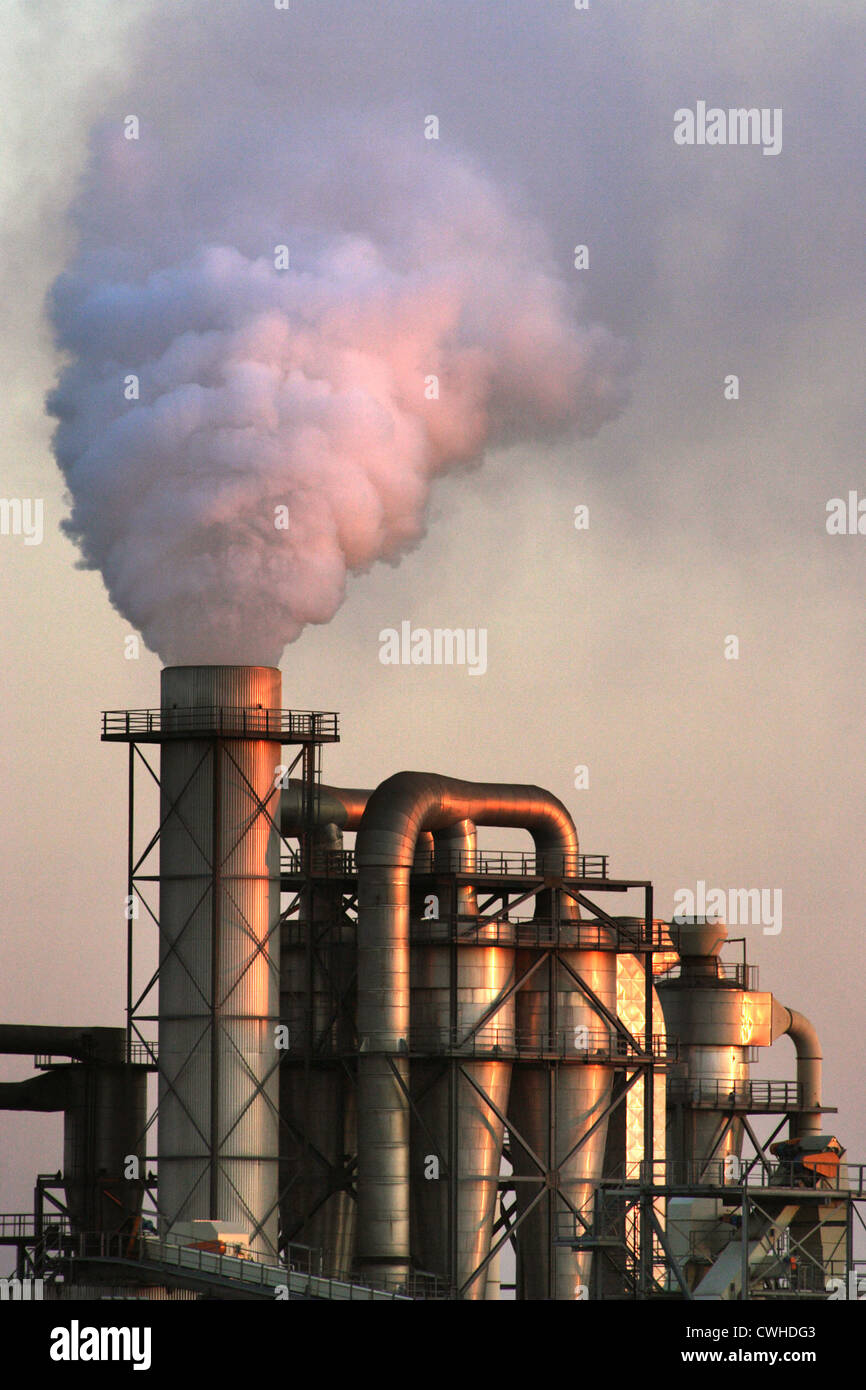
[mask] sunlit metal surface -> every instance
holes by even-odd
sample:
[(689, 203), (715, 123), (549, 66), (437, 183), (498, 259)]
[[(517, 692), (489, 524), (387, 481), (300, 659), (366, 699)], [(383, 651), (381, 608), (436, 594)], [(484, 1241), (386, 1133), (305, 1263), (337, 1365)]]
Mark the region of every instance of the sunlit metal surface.
[(160, 1204), (167, 1228), (177, 1221), (216, 1218), (253, 1233), (255, 1249), (276, 1251), (278, 1217), (278, 1086), (274, 1026), (278, 1017), (278, 960), (269, 940), (279, 918), (279, 838), (270, 820), (279, 809), (276, 771), (281, 761), (281, 744), (266, 737), (233, 740), (225, 747), (211, 737), (195, 739), (195, 710), (203, 707), (280, 709), (281, 679), (279, 669), (236, 667), (174, 667), (162, 672), (162, 725), (166, 731), (175, 723), (190, 735), (163, 743), (161, 769), (159, 1075), (159, 1158)]
[[(359, 884), (358, 1019), (360, 1039), (358, 1151), (359, 1155), (357, 1255), (362, 1264), (392, 1272), (406, 1267), (410, 1257), (409, 1209), (410, 1168), (409, 1077), (407, 1058), (410, 1020), (410, 877), (420, 834), (448, 830), (459, 822), (524, 827), (534, 836), (537, 854), (550, 873), (561, 872), (566, 856), (577, 853), (577, 839), (572, 820), (562, 803), (539, 788), (463, 782), (428, 773), (399, 773), (382, 783), (371, 796), (359, 828), (356, 846)], [(491, 1195), (484, 1200), (484, 1212), (493, 1208)]]
[[(313, 826), (335, 825), (339, 830), (356, 830), (371, 792), (366, 789), (342, 788), (316, 783), (310, 816)], [(281, 830), (284, 835), (295, 835), (303, 831), (306, 813), (303, 796), (303, 786), (300, 780), (289, 779), (288, 784), (282, 791), (280, 798), (280, 812)]]
[[(658, 980), (658, 989), (668, 1033), (679, 1040), (680, 1066), (676, 1076), (681, 1086), (684, 1077), (696, 1100), (713, 1087), (723, 1096), (734, 1095), (749, 1079), (748, 1045), (743, 1044), (745, 990), (721, 971), (718, 956), (727, 935), (727, 928), (719, 922), (698, 919), (671, 925), (671, 935), (682, 959), (678, 977)], [(704, 1106), (693, 1105), (686, 1099), (670, 1110), (667, 1137), (668, 1159), (702, 1164), (740, 1156), (743, 1132), (741, 1119)]]
[[(489, 1252), (505, 1126), (480, 1092), (503, 1114), (507, 1108), (511, 1073), (510, 1061), (466, 1059), (453, 1079), (437, 1059), (427, 1063), (414, 1057), (409, 1070), (418, 1113), (410, 1121), (413, 1254), (420, 1269), (448, 1270), (449, 1196), (447, 1182), (429, 1177), (429, 1163), (441, 1153), (445, 1162), (456, 1161), (458, 1193), (455, 1226), (455, 1283), (461, 1289)], [(456, 996), (452, 1017), (452, 953), (449, 945), (424, 944), (411, 947), (411, 1013), (413, 1034), (452, 1036), (458, 1046), (486, 1018), (482, 1051), (492, 1052), (513, 1035), (515, 1012), (513, 995), (497, 1010), (494, 1003), (514, 984), (514, 951), (493, 946), (461, 946), (456, 953)], [(432, 867), (447, 874), (462, 862), (472, 862), (476, 845), (475, 825), (467, 819), (434, 833)], [(461, 926), (477, 917), (477, 898), (472, 885), (457, 885), (457, 909)], [(484, 1299), (487, 1280), (485, 1270), (468, 1284), (465, 1298)], [(413, 900), (413, 924), (425, 909), (423, 890)], [(456, 1143), (453, 1153), (448, 1150), (453, 1105), (456, 1113)]]

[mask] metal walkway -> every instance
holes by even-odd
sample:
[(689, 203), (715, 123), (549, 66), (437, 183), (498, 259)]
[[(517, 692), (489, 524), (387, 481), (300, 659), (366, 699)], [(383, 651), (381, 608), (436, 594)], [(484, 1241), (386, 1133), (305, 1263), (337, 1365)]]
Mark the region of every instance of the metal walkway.
[(278, 1301), (282, 1298), (333, 1301), (413, 1301), (409, 1295), (371, 1286), (266, 1264), (257, 1260), (239, 1258), (162, 1241), (144, 1237), (139, 1258), (110, 1253), (75, 1257), (72, 1264), (75, 1281), (97, 1276), (101, 1281), (112, 1274), (122, 1283), (171, 1284), (236, 1298)]

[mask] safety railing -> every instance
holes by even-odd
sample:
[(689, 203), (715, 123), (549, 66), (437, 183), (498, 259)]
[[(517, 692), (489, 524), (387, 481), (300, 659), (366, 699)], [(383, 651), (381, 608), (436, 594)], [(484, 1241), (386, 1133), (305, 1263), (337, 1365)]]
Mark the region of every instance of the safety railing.
[[(470, 946), (483, 945), (487, 946), (586, 949), (626, 953), (649, 949), (659, 950), (660, 926), (655, 924), (639, 933), (595, 919), (555, 922), (548, 918), (515, 918), (505, 915), (491, 919), (458, 917), (435, 919), (416, 918), (410, 922), (411, 944), (453, 943)], [(330, 922), (315, 922), (312, 929), (314, 942), (319, 945), (352, 944), (357, 941), (357, 920), (343, 916)], [(306, 945), (310, 929), (306, 922), (287, 917), (282, 926), (282, 939), (289, 947)]]
[[(28, 1240), (38, 1238), (36, 1218), (33, 1212), (27, 1213), (0, 1213), (0, 1239), (11, 1240), (15, 1239)], [(42, 1234), (67, 1234), (69, 1230), (69, 1220), (66, 1216), (53, 1212), (43, 1217)]]
[[(715, 978), (745, 990), (756, 990), (758, 986), (758, 967), (740, 962), (723, 962), (717, 960), (715, 974), (710, 976), (710, 979)], [(665, 971), (661, 978), (665, 983), (680, 978), (682, 974), (682, 966), (678, 963)]]
[[(593, 879), (604, 880), (608, 878), (608, 855), (581, 854), (577, 856), (559, 855), (540, 856), (530, 853), (478, 850), (463, 852), (451, 852), (441, 856), (424, 851), (415, 857), (413, 872), (419, 874), (470, 874), (474, 877), (525, 878), (554, 877), (570, 879)], [(312, 873), (326, 876), (356, 875), (357, 867), (354, 851), (316, 850), (312, 857)], [(297, 849), (283, 852), (281, 867), (283, 874), (301, 874), (304, 870), (302, 852)]]
[[(156, 1042), (149, 1043), (133, 1042), (126, 1048), (125, 1061), (132, 1065), (156, 1067), (158, 1051)], [(86, 1059), (78, 1057), (74, 1058), (52, 1054), (38, 1054), (34, 1054), (34, 1070), (47, 1070), (62, 1066), (81, 1066)], [(118, 1064), (123, 1061), (124, 1057), (117, 1057)]]
[[(348, 850), (324, 850), (315, 848), (311, 860), (311, 872), (317, 876), (338, 878), (351, 877), (356, 874), (355, 852)], [(300, 875), (305, 872), (303, 856), (300, 850), (283, 851), (281, 859), (281, 875), (286, 876)]]
[(455, 1055), (494, 1058), (499, 1055), (517, 1058), (541, 1056), (588, 1062), (624, 1061), (636, 1055), (647, 1056), (650, 1045), (654, 1058), (671, 1058), (676, 1045), (663, 1034), (653, 1034), (649, 1042), (646, 1034), (632, 1034), (639, 1050), (636, 1054), (624, 1037), (607, 1029), (594, 1029), (583, 1026), (554, 1030), (523, 1030), (499, 1027), (492, 1023), (467, 1037), (467, 1029), (442, 1028), (419, 1026), (410, 1028), (408, 1043), (410, 1053), (421, 1055)]
[(396, 1300), (447, 1296), (445, 1286), (431, 1275), (409, 1273), (389, 1278), (376, 1279), (356, 1274), (321, 1270), (320, 1252), (312, 1247), (288, 1247), (288, 1263), (284, 1264), (252, 1251), (231, 1247), (222, 1252), (153, 1235), (136, 1236), (97, 1233), (80, 1235), (70, 1246), (70, 1255), (81, 1260), (131, 1260), (155, 1266), (169, 1266), (193, 1276), (199, 1275), (256, 1288), (265, 1296), (278, 1297), (281, 1290), (311, 1298), (338, 1301)]
[(414, 855), (413, 872), (426, 874), (453, 873), (503, 877), (538, 877), (591, 878), (606, 879), (608, 875), (608, 856), (595, 854), (565, 854), (553, 851), (545, 853), (483, 850), (458, 850), (436, 851), (423, 850)]
[(618, 1175), (612, 1176), (614, 1182), (637, 1186), (691, 1189), (703, 1187), (765, 1189), (774, 1188), (837, 1192), (842, 1197), (866, 1198), (866, 1165), (839, 1162), (829, 1155), (806, 1155), (807, 1163), (800, 1159), (779, 1161), (770, 1154), (763, 1163), (756, 1155), (743, 1156), (732, 1155), (707, 1162), (659, 1159), (638, 1161), (621, 1166)]
[(188, 708), (104, 711), (102, 715), (102, 738), (128, 740), (150, 737), (193, 737), (197, 735), (237, 737), (272, 738), (284, 741), (336, 741), (339, 737), (339, 715), (335, 712), (224, 706), (200, 706)]
[(640, 931), (591, 918), (574, 921), (556, 922), (548, 918), (511, 918), (507, 913), (492, 919), (458, 917), (452, 921), (421, 918), (411, 923), (412, 942), (453, 941), (470, 945), (537, 946), (559, 945), (573, 948), (627, 952), (649, 947), (658, 948), (661, 942), (660, 924), (652, 924), (648, 934), (642, 921)]
[(801, 1102), (801, 1089), (797, 1081), (783, 1080), (779, 1081), (759, 1080), (732, 1085), (728, 1082), (717, 1080), (692, 1080), (688, 1078), (670, 1077), (668, 1084), (668, 1101), (692, 1106), (716, 1109), (775, 1110), (784, 1111), (797, 1109)]

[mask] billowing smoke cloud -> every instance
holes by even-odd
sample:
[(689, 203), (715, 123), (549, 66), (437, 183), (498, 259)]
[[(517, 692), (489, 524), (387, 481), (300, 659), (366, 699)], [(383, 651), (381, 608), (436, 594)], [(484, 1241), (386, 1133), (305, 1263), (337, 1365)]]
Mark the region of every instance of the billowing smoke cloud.
[[(275, 662), (307, 624), (328, 622), (345, 597), (348, 574), (366, 571), (376, 560), (394, 562), (424, 537), (426, 505), (436, 476), (477, 462), (496, 445), (592, 434), (623, 407), (629, 354), (604, 328), (578, 322), (575, 284), (554, 271), (542, 231), (465, 156), (398, 132), (381, 118), (349, 132), (331, 122), (284, 152), (267, 176), (232, 152), (224, 156), (226, 212), (222, 215), (215, 135), (161, 152), (155, 138), (127, 141), (117, 127), (99, 133), (79, 211), (80, 240), (74, 262), (54, 287), (50, 311), (67, 363), (48, 407), (58, 418), (54, 449), (72, 500), (66, 531), (78, 542), (84, 566), (102, 571), (112, 602), (166, 662)], [(275, 133), (246, 115), (249, 148), (265, 148)]]

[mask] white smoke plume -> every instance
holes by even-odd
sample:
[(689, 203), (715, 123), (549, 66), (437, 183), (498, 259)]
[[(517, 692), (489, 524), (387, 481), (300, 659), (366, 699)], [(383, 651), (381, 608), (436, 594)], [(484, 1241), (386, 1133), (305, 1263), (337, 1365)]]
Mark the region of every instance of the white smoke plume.
[[(347, 579), (379, 560), (393, 562), (422, 539), (430, 490), (438, 474), (475, 464), (496, 445), (592, 434), (624, 406), (629, 365), (628, 349), (603, 328), (579, 321), (576, 281), (554, 272), (542, 231), (466, 156), (396, 131), (384, 117), (342, 132), (334, 121), (280, 143), (268, 121), (236, 109), (228, 152), (210, 127), (162, 149), (154, 132), (129, 142), (115, 124), (96, 133), (90, 167), (76, 215), (80, 240), (74, 258), (51, 292), (51, 315), (66, 364), (47, 405), (58, 421), (53, 447), (72, 501), (66, 531), (80, 546), (82, 566), (101, 570), (112, 602), (166, 662), (274, 663), (308, 623), (327, 623), (345, 598)], [(289, 268), (277, 268), (282, 244), (289, 248)], [(131, 376), (138, 377), (138, 399), (128, 399)], [(262, 162), (270, 140), (275, 158)]]

